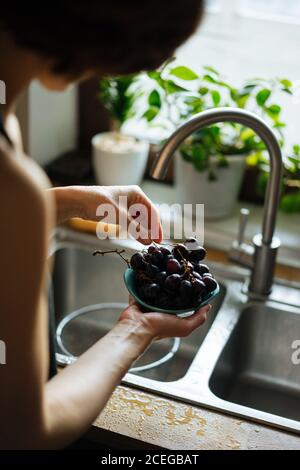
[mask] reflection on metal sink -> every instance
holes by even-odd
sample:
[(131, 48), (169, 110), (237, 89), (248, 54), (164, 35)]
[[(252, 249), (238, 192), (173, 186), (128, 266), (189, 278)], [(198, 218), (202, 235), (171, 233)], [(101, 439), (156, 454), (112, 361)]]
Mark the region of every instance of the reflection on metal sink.
[[(128, 293), (123, 281), (123, 274), (125, 266), (122, 260), (115, 255), (107, 255), (103, 257), (92, 257), (92, 250), (84, 250), (80, 245), (63, 248), (57, 251), (56, 256), (54, 275), (54, 289), (56, 320), (57, 324), (66, 314), (85, 306), (102, 303), (95, 311), (81, 316), (74, 320), (66, 327), (63, 340), (67, 349), (75, 356), (79, 355), (109, 331), (116, 322), (122, 310), (128, 303)], [(161, 381), (174, 381), (183, 377), (186, 373), (215, 318), (225, 294), (225, 287), (221, 284), (221, 292), (217, 298), (212, 301), (213, 308), (205, 325), (187, 338), (181, 339), (179, 348), (176, 354), (167, 362), (157, 367), (146, 370), (134, 372), (135, 374)], [(134, 365), (135, 368), (157, 361), (168, 353), (172, 347), (173, 339), (156, 341)], [(112, 301), (114, 306), (109, 305)]]
[(292, 313), (275, 307), (271, 307), (263, 304), (253, 304), (245, 308), (232, 334), (219, 359), (210, 380), (210, 388), (217, 396), (225, 400), (294, 420), (300, 420), (300, 365), (296, 365), (292, 360), (293, 349), (292, 344), (300, 338), (300, 313)]

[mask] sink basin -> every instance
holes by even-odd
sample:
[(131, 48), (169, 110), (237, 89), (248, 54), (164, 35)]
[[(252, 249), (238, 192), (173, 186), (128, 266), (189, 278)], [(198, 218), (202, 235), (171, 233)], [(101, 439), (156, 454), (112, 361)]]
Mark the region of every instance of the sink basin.
[[(53, 283), (54, 289), (54, 299), (57, 325), (64, 316), (82, 307), (102, 303), (94, 311), (80, 316), (71, 322), (64, 330), (63, 342), (69, 352), (76, 356), (81, 354), (111, 329), (118, 319), (122, 311), (128, 304), (128, 292), (124, 284), (123, 275), (126, 265), (116, 254), (94, 257), (92, 255), (92, 249), (88, 250), (79, 245), (58, 249), (56, 255)], [(174, 381), (183, 377), (186, 373), (214, 320), (224, 298), (226, 289), (221, 282), (220, 287), (220, 294), (211, 302), (213, 307), (205, 325), (191, 334), (188, 338), (181, 339), (179, 348), (175, 356), (158, 367), (140, 371), (133, 371), (135, 374), (161, 381)], [(135, 368), (154, 362), (166, 355), (173, 345), (173, 338), (154, 342), (143, 356), (134, 364)], [(103, 250), (108, 249), (105, 244)], [(109, 305), (113, 302), (114, 306)]]
[[(205, 324), (188, 337), (181, 340), (179, 345), (172, 339), (155, 342), (122, 379), (125, 384), (186, 402), (191, 403), (300, 433), (300, 366), (292, 362), (292, 343), (300, 338), (300, 285), (275, 281), (269, 300), (260, 301), (248, 298), (245, 288), (248, 272), (239, 267), (215, 263), (210, 263), (213, 272), (220, 285), (220, 295), (213, 300), (213, 308)], [(53, 282), (57, 326), (70, 313), (90, 305), (97, 304), (92, 311), (78, 317), (66, 326), (64, 332), (64, 346), (76, 357), (101, 337), (114, 325), (128, 300), (128, 294), (123, 282), (123, 273), (126, 266), (115, 254), (102, 257), (92, 257), (92, 251), (98, 249), (126, 248), (128, 258), (133, 251), (129, 242), (100, 241), (90, 234), (84, 234), (62, 227), (57, 234), (54, 250), (56, 254)], [(73, 362), (63, 349), (58, 347), (57, 360), (61, 366)], [(172, 348), (175, 352), (168, 361), (152, 368), (143, 367), (166, 356)]]
[(295, 420), (300, 420), (300, 366), (292, 363), (292, 344), (295, 340), (300, 339), (300, 312), (293, 313), (265, 305), (248, 305), (244, 310), (234, 330), (218, 361), (210, 380), (210, 388), (217, 396), (225, 400)]

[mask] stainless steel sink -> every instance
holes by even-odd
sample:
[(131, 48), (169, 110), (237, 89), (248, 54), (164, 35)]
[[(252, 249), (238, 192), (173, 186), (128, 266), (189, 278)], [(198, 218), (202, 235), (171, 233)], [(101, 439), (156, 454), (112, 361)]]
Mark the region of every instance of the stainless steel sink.
[[(272, 295), (267, 302), (249, 301), (244, 289), (247, 273), (245, 269), (210, 263), (213, 271), (221, 286), (221, 294), (214, 300), (213, 308), (205, 325), (189, 337), (182, 339), (177, 353), (166, 363), (154, 368), (142, 371), (134, 370), (125, 375), (123, 382), (129, 385), (182, 400), (291, 430), (300, 432), (300, 366), (292, 362), (292, 343), (300, 338), (300, 285), (275, 284)], [(54, 292), (57, 323), (69, 313), (79, 308), (92, 304), (104, 303), (105, 308), (79, 317), (66, 332), (65, 340), (74, 355), (79, 354), (109, 330), (117, 319), (128, 298), (122, 277), (125, 265), (117, 256), (91, 257), (94, 249), (107, 249), (113, 242), (101, 242), (91, 235), (79, 233), (63, 228), (57, 234), (54, 280)], [(161, 358), (172, 348), (173, 340), (164, 340), (153, 344), (134, 366), (136, 368)], [(60, 364), (67, 364), (71, 360), (60, 350), (56, 356)], [(128, 257), (132, 251), (128, 248)]]
[[(117, 321), (122, 311), (128, 304), (128, 293), (123, 281), (123, 273), (126, 266), (119, 256), (109, 254), (103, 257), (92, 257), (92, 248), (88, 249), (80, 244), (76, 246), (66, 246), (57, 250), (54, 274), (54, 294), (56, 318), (57, 325), (66, 314), (89, 305), (99, 305), (93, 311), (77, 317), (65, 328), (63, 336), (63, 343), (74, 356), (78, 356), (110, 330)], [(213, 306), (208, 320), (202, 328), (197, 330), (187, 338), (181, 339), (179, 349), (173, 357), (161, 366), (133, 373), (153, 379), (157, 381), (174, 381), (183, 377), (187, 372), (198, 350), (211, 326), (222, 303), (226, 292), (225, 286), (220, 282), (220, 295), (211, 302)], [(152, 363), (167, 354), (172, 347), (173, 341), (168, 339), (154, 342), (143, 356), (134, 364), (135, 368)], [(107, 245), (103, 248), (107, 250)]]
[(219, 397), (225, 400), (249, 407), (295, 420), (300, 420), (300, 364), (297, 368), (292, 361), (293, 350), (291, 346), (300, 331), (300, 313), (286, 311), (278, 307), (254, 304), (248, 306), (244, 309), (238, 322), (216, 365), (209, 384), (212, 391)]

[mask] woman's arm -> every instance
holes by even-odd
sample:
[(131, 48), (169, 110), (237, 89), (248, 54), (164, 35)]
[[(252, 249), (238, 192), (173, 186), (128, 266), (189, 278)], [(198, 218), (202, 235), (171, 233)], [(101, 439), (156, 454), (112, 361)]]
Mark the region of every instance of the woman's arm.
[[(31, 178), (34, 172), (37, 180), (42, 181), (42, 176), (33, 163), (25, 163), (31, 167), (24, 173), (12, 159), (6, 169), (1, 166), (0, 183), (1, 196), (0, 201), (1, 215), (5, 221), (5, 228), (0, 233), (1, 260), (0, 271), (0, 289), (1, 305), (0, 328), (1, 340), (5, 341), (7, 350), (7, 364), (0, 367), (0, 422), (6, 424), (0, 428), (0, 447), (4, 449), (31, 448), (39, 449), (63, 447), (77, 438), (89, 427), (105, 405), (110, 395), (132, 363), (148, 346), (155, 338), (186, 336), (205, 320), (206, 307), (190, 318), (180, 319), (173, 316), (155, 313), (142, 314), (136, 305), (132, 304), (124, 311), (115, 327), (89, 350), (73, 365), (68, 367), (48, 382), (48, 315), (45, 288), (48, 236), (52, 223), (52, 203), (46, 198), (42, 183), (38, 184)], [(15, 197), (11, 196), (13, 187)]]
[(128, 212), (120, 203), (120, 197), (127, 202), (127, 208), (136, 207), (137, 204), (142, 205), (148, 216), (142, 220), (142, 224), (146, 230), (146, 236), (142, 236), (137, 238), (142, 244), (148, 244), (153, 241), (160, 242), (162, 239), (162, 230), (160, 222), (160, 217), (157, 209), (143, 191), (137, 186), (108, 186), (104, 187), (98, 186), (69, 186), (65, 187), (50, 188), (49, 193), (54, 196), (56, 203), (57, 225), (73, 217), (79, 217), (87, 220), (98, 221), (102, 219), (97, 215), (97, 210), (101, 204), (108, 204), (116, 209), (116, 223), (121, 225), (121, 229), (127, 229), (128, 224), (134, 221), (128, 216)]
[(186, 336), (205, 321), (210, 306), (205, 307), (191, 317), (184, 319), (180, 319), (172, 315), (153, 313), (142, 314), (136, 304), (132, 303), (123, 313), (120, 320), (111, 331), (84, 354), (80, 358), (76, 363), (68, 367), (49, 382), (46, 389), (47, 424), (48, 434), (44, 436), (44, 446), (49, 447), (60, 447), (77, 438), (85, 432), (101, 411), (115, 388), (132, 364), (156, 338)]

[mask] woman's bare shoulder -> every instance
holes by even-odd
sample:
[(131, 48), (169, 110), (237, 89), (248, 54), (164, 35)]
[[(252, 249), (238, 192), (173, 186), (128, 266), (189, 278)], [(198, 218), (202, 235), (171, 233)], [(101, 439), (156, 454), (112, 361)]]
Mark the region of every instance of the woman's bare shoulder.
[[(11, 332), (11, 326), (10, 319), (15, 316), (24, 329), (30, 326), (29, 318), (36, 318), (37, 307), (43, 288), (47, 257), (49, 232), (52, 228), (54, 208), (51, 200), (45, 190), (48, 186), (47, 179), (42, 170), (33, 162), (21, 155), (14, 155), (8, 146), (1, 140), (0, 145), (0, 209), (1, 217), (0, 244), (2, 248), (0, 272), (1, 286), (2, 312), (8, 313), (0, 317), (1, 327), (3, 331)], [(22, 311), (24, 316), (20, 315)]]
[(1, 139), (0, 142), (0, 205), (14, 210), (17, 208), (18, 212), (25, 206), (33, 216), (35, 209), (44, 210), (48, 219), (49, 223), (53, 224), (54, 208), (54, 204), (46, 189), (50, 188), (50, 183), (46, 175), (43, 171), (36, 163), (19, 151), (15, 152)]

